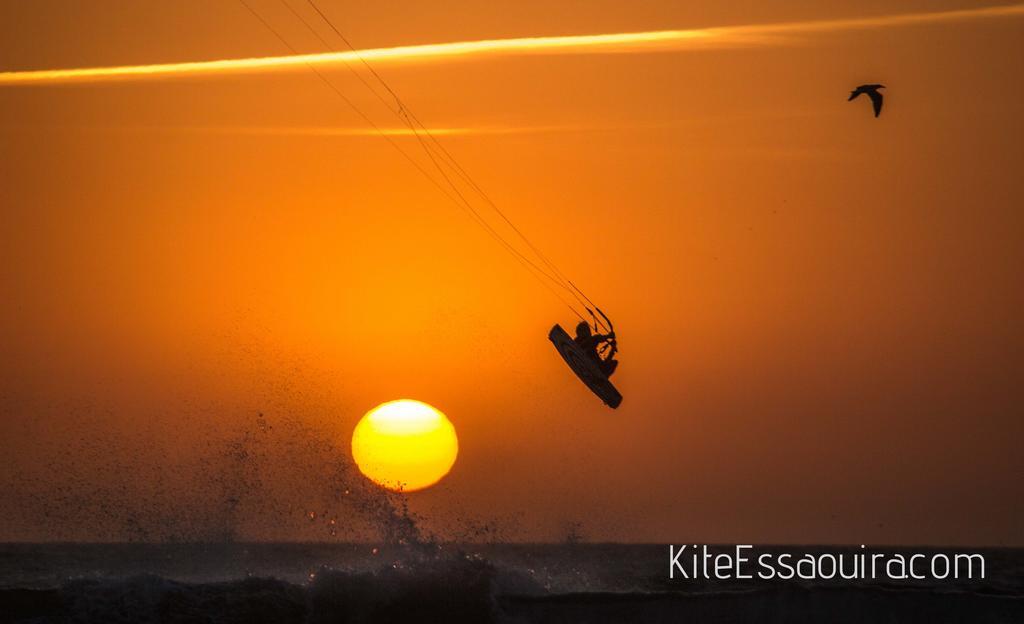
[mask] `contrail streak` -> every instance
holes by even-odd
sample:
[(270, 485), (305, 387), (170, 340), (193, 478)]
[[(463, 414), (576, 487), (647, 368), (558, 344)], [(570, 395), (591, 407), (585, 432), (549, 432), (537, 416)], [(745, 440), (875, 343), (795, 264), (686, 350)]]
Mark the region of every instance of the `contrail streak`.
[[(73, 127), (74, 130), (90, 132), (146, 132), (179, 134), (183, 133), (296, 137), (364, 137), (375, 138), (380, 136), (416, 138), (424, 133), (425, 129), (413, 130), (407, 127), (380, 127), (376, 128), (333, 126), (128, 126), (100, 127)], [(497, 126), (431, 127), (428, 131), (435, 136), (460, 136), (555, 133), (564, 132), (583, 132), (591, 130), (613, 130), (622, 128), (613, 126), (557, 125), (531, 126)], [(38, 128), (14, 127), (0, 127), (0, 132), (34, 131)]]
[(0, 72), (0, 85), (23, 85), (111, 80), (131, 80), (181, 77), (191, 75), (277, 71), (303, 68), (308, 65), (325, 66), (364, 60), (377, 63), (437, 62), (460, 58), (538, 54), (594, 54), (669, 51), (722, 47), (742, 47), (781, 44), (789, 40), (786, 36), (874, 28), (880, 28), (1003, 17), (1024, 16), (1024, 3), (980, 8), (872, 17), (782, 23), (623, 33), (517, 38), (454, 42), (309, 54), (141, 65)]
[[(282, 136), (362, 137), (375, 137), (381, 134), (388, 136), (416, 138), (423, 130), (415, 131), (406, 127), (386, 127), (375, 129), (351, 127), (210, 127), (206, 128), (193, 128), (197, 132), (206, 132), (220, 134), (244, 134)], [(589, 129), (583, 126), (495, 126), (473, 127), (436, 127), (428, 129), (433, 136), (458, 136), (547, 133), (582, 131)]]

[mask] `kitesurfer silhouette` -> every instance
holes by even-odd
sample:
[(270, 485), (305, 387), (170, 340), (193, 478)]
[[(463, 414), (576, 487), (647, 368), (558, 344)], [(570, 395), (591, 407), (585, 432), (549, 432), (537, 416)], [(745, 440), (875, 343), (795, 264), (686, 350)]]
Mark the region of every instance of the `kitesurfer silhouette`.
[(593, 334), (587, 322), (581, 321), (577, 326), (574, 341), (580, 348), (599, 368), (606, 377), (610, 377), (617, 368), (618, 362), (614, 357), (617, 352), (617, 344), (614, 330), (607, 334)]

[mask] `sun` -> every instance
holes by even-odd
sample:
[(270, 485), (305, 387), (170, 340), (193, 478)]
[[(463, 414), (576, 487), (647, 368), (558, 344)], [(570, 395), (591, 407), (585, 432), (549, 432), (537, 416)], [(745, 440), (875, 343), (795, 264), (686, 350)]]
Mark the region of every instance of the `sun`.
[(423, 402), (405, 399), (382, 403), (365, 414), (354, 429), (351, 446), (354, 461), (365, 476), (384, 488), (406, 492), (424, 489), (437, 483), (448, 473), (454, 464), (458, 453), (458, 442), (454, 426), (442, 412)]

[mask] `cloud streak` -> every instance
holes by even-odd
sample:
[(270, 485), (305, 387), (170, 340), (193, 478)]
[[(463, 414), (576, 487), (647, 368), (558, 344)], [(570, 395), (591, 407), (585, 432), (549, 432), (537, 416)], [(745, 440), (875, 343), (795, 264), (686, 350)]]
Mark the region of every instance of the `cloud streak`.
[(516, 38), (453, 42), (323, 53), (140, 65), (0, 72), (0, 85), (12, 86), (119, 80), (141, 80), (232, 73), (287, 71), (313, 66), (328, 66), (365, 60), (375, 63), (443, 62), (460, 59), (538, 54), (546, 55), (581, 54), (637, 53), (778, 45), (791, 41), (793, 36), (844, 31), (1024, 16), (1024, 3), (977, 8), (872, 17), (781, 23), (622, 33)]

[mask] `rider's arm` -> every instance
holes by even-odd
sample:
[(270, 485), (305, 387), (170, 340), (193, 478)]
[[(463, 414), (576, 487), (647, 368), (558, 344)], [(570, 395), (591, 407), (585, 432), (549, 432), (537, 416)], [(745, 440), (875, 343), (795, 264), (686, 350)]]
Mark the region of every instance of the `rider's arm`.
[(614, 332), (607, 335), (600, 335), (596, 337), (599, 339), (598, 345), (605, 345), (609, 347), (608, 353), (603, 353), (603, 359), (607, 360), (614, 356), (617, 351), (617, 342), (615, 338)]

